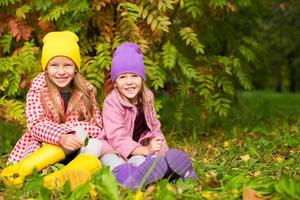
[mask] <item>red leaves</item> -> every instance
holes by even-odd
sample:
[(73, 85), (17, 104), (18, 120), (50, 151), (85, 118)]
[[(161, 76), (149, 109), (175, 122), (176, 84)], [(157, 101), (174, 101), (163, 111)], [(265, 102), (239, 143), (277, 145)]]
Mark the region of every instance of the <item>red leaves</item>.
[(7, 15), (3, 13), (0, 13), (0, 36), (1, 38), (5, 28), (5, 20), (7, 17)]
[(31, 35), (32, 30), (33, 32), (33, 28), (27, 24), (24, 20), (10, 18), (8, 21), (8, 27), (13, 36), (14, 37), (15, 37), (18, 42), (21, 38), (25, 40), (29, 40), (29, 39)]
[(25, 87), (30, 85), (30, 81), (29, 77), (23, 77), (21, 83), (20, 82), (19, 87), (21, 90), (25, 88)]
[(39, 20), (38, 25), (40, 28), (42, 32), (47, 32), (54, 31), (55, 29), (55, 24), (53, 22), (45, 21), (40, 21)]

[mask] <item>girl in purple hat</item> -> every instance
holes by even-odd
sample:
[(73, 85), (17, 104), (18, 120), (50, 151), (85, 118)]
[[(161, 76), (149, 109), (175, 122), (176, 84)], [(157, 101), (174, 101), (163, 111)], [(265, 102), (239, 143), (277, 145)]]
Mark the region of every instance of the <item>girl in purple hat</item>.
[(138, 45), (129, 42), (125, 42), (117, 48), (112, 59), (111, 72), (111, 78), (113, 85), (113, 89), (105, 99), (103, 107), (103, 120), (104, 128), (107, 139), (110, 144), (117, 152), (106, 154), (101, 158), (103, 165), (109, 166), (112, 171), (121, 185), (130, 188), (137, 188), (169, 176), (196, 179), (197, 176), (192, 167), (190, 159), (186, 153), (175, 149), (169, 149), (164, 136), (160, 128), (160, 123), (156, 116), (153, 93), (147, 87), (145, 83), (146, 75), (143, 56)]

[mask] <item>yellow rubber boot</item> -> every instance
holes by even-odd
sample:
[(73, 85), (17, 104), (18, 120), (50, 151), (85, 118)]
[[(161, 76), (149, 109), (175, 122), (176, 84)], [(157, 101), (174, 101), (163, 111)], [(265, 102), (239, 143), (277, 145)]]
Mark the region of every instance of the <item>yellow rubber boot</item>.
[(80, 154), (76, 157), (62, 169), (55, 172), (44, 177), (44, 186), (49, 189), (60, 188), (62, 188), (67, 181), (71, 182), (70, 183), (71, 189), (73, 192), (77, 186), (83, 185), (86, 182), (91, 179), (91, 177), (97, 170), (101, 168), (101, 164), (98, 158), (92, 155), (84, 154)]
[(18, 188), (22, 188), (25, 177), (31, 174), (33, 174), (32, 173), (34, 169), (41, 170), (64, 159), (65, 158), (65, 154), (62, 148), (62, 147), (56, 145), (48, 144), (44, 144), (43, 146), (19, 162), (13, 165), (11, 165), (7, 167), (2, 170), (0, 175), (1, 179), (6, 186), (10, 186), (15, 185), (17, 189)]

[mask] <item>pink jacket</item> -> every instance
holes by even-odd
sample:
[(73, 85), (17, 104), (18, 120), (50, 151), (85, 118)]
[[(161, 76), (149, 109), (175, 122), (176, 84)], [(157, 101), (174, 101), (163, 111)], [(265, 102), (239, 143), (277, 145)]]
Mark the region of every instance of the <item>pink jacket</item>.
[(147, 144), (147, 139), (153, 138), (157, 136), (162, 136), (164, 139), (164, 149), (167, 149), (166, 141), (162, 132), (160, 128), (161, 125), (159, 121), (156, 117), (156, 113), (154, 107), (154, 99), (153, 94), (150, 90), (147, 95), (151, 106), (144, 106), (143, 109), (145, 114), (145, 118), (147, 125), (150, 130), (142, 135), (141, 136), (138, 142), (137, 142), (132, 139), (135, 119), (137, 114), (137, 108), (131, 104), (127, 100), (122, 97), (115, 88), (106, 98), (104, 102), (103, 109), (103, 121), (105, 134), (107, 139), (109, 143), (123, 158), (127, 159), (130, 154), (136, 147)]
[[(87, 82), (87, 85), (93, 100), (94, 117), (89, 121), (79, 121), (79, 117), (78, 114), (68, 108), (66, 112), (67, 118), (65, 122), (60, 124), (58, 116), (53, 112), (54, 108), (48, 91), (46, 85), (45, 77), (44, 73), (40, 73), (33, 81), (27, 96), (26, 113), (28, 130), (20, 139), (15, 146), (8, 159), (7, 163), (15, 163), (20, 161), (39, 148), (43, 142), (58, 145), (62, 135), (68, 133), (72, 132), (72, 127), (81, 126), (88, 134), (90, 138), (97, 138), (103, 140), (103, 147), (102, 152), (113, 150), (104, 139), (105, 135), (102, 128), (102, 117), (97, 105), (96, 99), (93, 92), (94, 90), (93, 86)], [(48, 111), (44, 108), (42, 99), (47, 103)], [(62, 103), (63, 101), (59, 93), (57, 93), (57, 97)], [(81, 104), (83, 112), (86, 108)], [(75, 94), (80, 97), (82, 93)]]

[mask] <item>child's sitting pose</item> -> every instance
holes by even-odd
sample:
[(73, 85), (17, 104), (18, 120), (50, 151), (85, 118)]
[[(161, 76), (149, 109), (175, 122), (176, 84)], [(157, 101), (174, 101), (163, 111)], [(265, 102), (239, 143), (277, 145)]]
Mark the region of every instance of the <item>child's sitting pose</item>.
[[(112, 153), (104, 155), (101, 159), (103, 165), (108, 165), (121, 185), (131, 188), (136, 188), (140, 186), (145, 177), (145, 185), (169, 176), (179, 176), (185, 179), (190, 178), (197, 179), (197, 176), (192, 167), (191, 161), (186, 153), (175, 149), (168, 149), (165, 138), (160, 128), (160, 123), (156, 116), (153, 93), (145, 86), (146, 75), (143, 56), (138, 45), (129, 42), (125, 42), (117, 48), (112, 59), (111, 74), (111, 78), (114, 88), (106, 98), (103, 107), (103, 124), (108, 143), (117, 151), (116, 155)], [(148, 176), (144, 177), (148, 173)]]
[[(14, 163), (1, 171), (0, 177), (6, 186), (14, 185), (20, 188), (23, 184), (24, 178), (32, 173), (34, 169), (41, 170), (64, 159), (72, 153), (78, 154), (70, 163), (61, 170), (44, 177), (44, 185), (50, 189), (63, 186), (66, 181), (70, 181), (72, 189), (88, 180), (95, 171), (100, 168), (101, 164), (98, 158), (105, 148), (109, 147), (106, 141), (102, 140), (104, 136), (102, 129), (102, 117), (97, 105), (93, 86), (89, 83), (80, 75), (79, 70), (81, 62), (77, 36), (74, 33), (67, 31), (49, 33), (43, 38), (44, 45), (42, 51), (42, 68), (44, 72), (40, 73), (33, 81), (27, 96), (26, 113), (28, 124), (28, 130), (17, 143), (9, 157), (8, 163)], [(89, 138), (87, 146), (84, 142)]]

